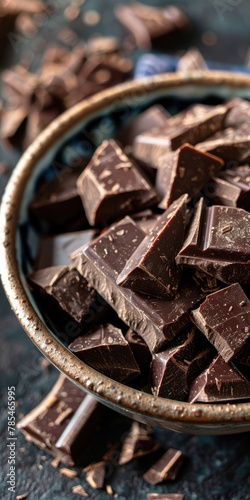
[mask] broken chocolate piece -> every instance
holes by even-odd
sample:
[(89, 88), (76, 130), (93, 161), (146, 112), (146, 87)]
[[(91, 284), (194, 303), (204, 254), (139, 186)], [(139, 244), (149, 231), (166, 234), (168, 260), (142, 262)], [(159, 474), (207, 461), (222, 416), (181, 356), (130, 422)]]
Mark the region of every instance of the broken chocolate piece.
[(118, 284), (144, 294), (160, 298), (171, 299), (176, 293), (181, 277), (181, 269), (176, 266), (175, 261), (176, 256), (183, 243), (186, 221), (186, 209), (187, 195), (184, 195), (173, 203), (161, 216), (148, 234), (139, 245), (128, 261), (116, 280)]
[(210, 199), (212, 203), (241, 208), (250, 212), (250, 165), (242, 165), (242, 166), (231, 168), (224, 171), (220, 172), (219, 177), (215, 177), (204, 190), (206, 196)]
[(116, 280), (127, 261), (143, 239), (145, 235), (130, 218), (128, 216), (113, 226), (83, 250), (76, 263), (78, 270), (87, 280), (105, 299), (116, 311), (119, 317), (145, 340), (151, 352), (157, 352), (170, 341), (184, 328), (189, 324), (189, 310), (199, 301), (204, 298), (204, 294), (188, 276), (183, 277), (176, 296), (173, 300), (168, 301), (147, 296), (117, 285)]
[(250, 283), (250, 248), (249, 244), (250, 218), (250, 214), (244, 210), (239, 208), (220, 206), (205, 207), (203, 198), (198, 204), (189, 232), (182, 248), (176, 258), (177, 265), (186, 265), (194, 267), (211, 275), (228, 284), (238, 282), (244, 284)]
[(185, 72), (208, 69), (205, 61), (202, 55), (199, 50), (195, 48), (191, 48), (180, 58), (177, 64), (177, 71)]
[(46, 451), (57, 457), (63, 462), (69, 465), (73, 465), (79, 463), (84, 453), (84, 450), (87, 444), (91, 439), (91, 429), (95, 428), (104, 408), (91, 396), (86, 394), (73, 383), (61, 374), (56, 383), (46, 398), (33, 410), (18, 423), (18, 427), (23, 433), (28, 440), (33, 442)]
[(151, 355), (147, 345), (140, 335), (139, 335), (134, 331), (130, 328), (125, 335), (125, 338), (127, 342), (128, 342), (133, 354), (136, 361), (138, 365), (141, 370), (145, 368), (145, 366), (149, 366), (149, 364), (151, 360)]
[(159, 448), (159, 444), (151, 438), (147, 429), (137, 422), (133, 422), (130, 430), (126, 436), (123, 442), (121, 453), (119, 459), (119, 465), (123, 465), (129, 462), (134, 459), (153, 453)]
[(149, 108), (145, 111), (141, 113), (135, 118), (129, 124), (124, 127), (120, 129), (117, 135), (117, 139), (124, 145), (122, 146), (132, 145), (134, 140), (136, 136), (143, 133), (155, 127), (165, 129), (168, 118), (171, 116), (163, 106), (159, 105), (154, 105)]
[(121, 83), (130, 76), (133, 67), (132, 60), (123, 56), (113, 53), (115, 54), (106, 54), (105, 58), (101, 55), (96, 54), (89, 58), (83, 67), (79, 75), (79, 78), (82, 82), (87, 81), (94, 84), (101, 85), (102, 88), (106, 88)]
[(250, 114), (250, 105), (249, 101), (239, 98), (234, 98), (229, 101), (228, 104), (230, 104), (230, 109), (225, 121), (225, 127), (231, 127), (236, 128), (245, 123), (249, 122)]
[(163, 43), (164, 45), (172, 39), (173, 35), (177, 35), (186, 30), (189, 25), (189, 21), (181, 9), (175, 6), (168, 6), (162, 9), (146, 5), (145, 5), (138, 2), (127, 5), (120, 5), (115, 9), (115, 13), (118, 19), (131, 33), (138, 47), (148, 50), (153, 47), (151, 46), (159, 48)]
[(88, 220), (91, 225), (103, 225), (108, 221), (128, 213), (139, 211), (149, 206), (154, 205), (157, 201), (157, 197), (153, 188), (141, 174), (136, 166), (125, 154), (114, 140), (103, 141), (101, 146), (97, 149), (89, 164), (79, 178), (77, 182), (78, 191), (82, 199)]
[(248, 160), (250, 147), (250, 131), (248, 123), (244, 123), (240, 127), (236, 129), (232, 128), (226, 129), (210, 138), (207, 141), (196, 144), (197, 149), (214, 155), (219, 157), (230, 164), (235, 163), (243, 162)]
[(86, 474), (85, 478), (92, 488), (97, 489), (101, 489), (104, 487), (106, 471), (106, 462), (104, 461), (100, 461), (100, 462), (92, 464), (85, 468), (84, 471)]
[(128, 343), (124, 337), (121, 330), (109, 324), (95, 327), (82, 336), (78, 337), (73, 343), (69, 345), (69, 349), (77, 355), (82, 360), (100, 372), (120, 382), (128, 382), (140, 374), (140, 370), (136, 362), (131, 349)]
[(175, 480), (183, 461), (183, 456), (181, 451), (173, 449), (169, 449), (147, 472), (142, 476), (149, 484), (156, 485), (166, 480)]
[(221, 356), (217, 356), (208, 368), (194, 380), (191, 386), (189, 394), (189, 403), (200, 402), (215, 402), (237, 400), (250, 399), (250, 382), (245, 379), (240, 373), (235, 366), (230, 363), (226, 363)]
[(233, 359), (239, 354), (250, 339), (250, 302), (238, 283), (236, 283), (221, 290), (215, 292), (207, 296), (206, 300), (202, 303), (198, 309), (192, 311), (191, 315), (192, 319), (199, 329), (206, 335), (208, 339), (215, 347), (224, 360), (227, 362)]
[(193, 328), (181, 336), (181, 339), (178, 345), (153, 355), (151, 367), (151, 375), (152, 393), (156, 396), (164, 397), (181, 401), (186, 401), (190, 386), (193, 380), (208, 366), (212, 359), (214, 353), (208, 343), (204, 342), (203, 335), (197, 329)]
[(224, 165), (224, 161), (219, 158), (209, 154), (204, 153), (187, 144), (181, 147), (178, 151), (170, 154), (162, 158), (162, 167), (157, 171), (156, 184), (157, 191), (164, 199), (161, 204), (161, 208), (166, 208), (175, 200), (185, 193), (188, 193), (190, 199), (199, 192), (207, 181), (217, 172), (222, 169)]
[(152, 167), (161, 168), (162, 162), (162, 156), (172, 151), (177, 149), (186, 143), (193, 145), (199, 143), (223, 128), (225, 117), (228, 112), (228, 106), (219, 106), (207, 109), (199, 105), (197, 108), (193, 107), (168, 119), (164, 132), (162, 128), (155, 128), (141, 134), (136, 137), (133, 144), (133, 154), (137, 159), (142, 161)]

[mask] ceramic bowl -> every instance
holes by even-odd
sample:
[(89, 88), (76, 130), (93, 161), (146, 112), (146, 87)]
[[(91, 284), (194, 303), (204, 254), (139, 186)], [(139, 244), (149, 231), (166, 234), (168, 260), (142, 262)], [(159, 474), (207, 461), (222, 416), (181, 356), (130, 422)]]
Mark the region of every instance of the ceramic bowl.
[(0, 228), (2, 241), (0, 257), (2, 280), (7, 296), (18, 319), (30, 338), (41, 351), (55, 366), (75, 383), (107, 406), (136, 420), (180, 432), (207, 434), (226, 434), (250, 431), (250, 403), (228, 404), (190, 404), (156, 397), (130, 388), (108, 378), (86, 365), (72, 354), (55, 335), (44, 319), (26, 283), (25, 275), (30, 270), (40, 236), (29, 224), (28, 207), (40, 178), (51, 178), (55, 173), (53, 169), (56, 164), (68, 164), (76, 154), (85, 154), (87, 149), (96, 147), (103, 139), (114, 136), (118, 126), (125, 123), (134, 115), (156, 102), (164, 102), (173, 113), (193, 102), (219, 102), (236, 96), (250, 99), (250, 77), (244, 75), (220, 72), (198, 72), (191, 75), (172, 74), (168, 75), (161, 75), (121, 85), (103, 92), (78, 104), (55, 120), (36, 140), (26, 151), (14, 171), (6, 190), (2, 203)]

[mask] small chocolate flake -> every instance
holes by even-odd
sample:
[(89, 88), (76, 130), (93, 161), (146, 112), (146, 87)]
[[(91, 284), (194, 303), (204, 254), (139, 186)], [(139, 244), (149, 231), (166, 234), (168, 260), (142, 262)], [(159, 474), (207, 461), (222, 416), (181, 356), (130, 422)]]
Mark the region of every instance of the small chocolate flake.
[(112, 495), (113, 497), (114, 493), (114, 492), (111, 486), (112, 485), (106, 485), (106, 490), (107, 494)]
[(155, 485), (160, 483), (166, 480), (175, 480), (182, 462), (183, 456), (181, 450), (169, 449), (142, 477), (150, 484)]
[(239, 305), (242, 307), (246, 305), (246, 300), (245, 302), (244, 300), (240, 302)]
[(87, 492), (85, 491), (81, 485), (77, 485), (72, 488), (72, 492), (79, 495), (80, 496), (84, 497), (88, 497), (89, 496)]
[(232, 227), (231, 229), (231, 225), (226, 225), (228, 226), (224, 226), (221, 230), (221, 231), (223, 234), (228, 232), (231, 231)]
[(67, 408), (65, 411), (58, 416), (54, 423), (56, 424), (54, 425), (61, 425), (71, 414), (72, 416), (73, 411), (72, 408)]
[(233, 310), (233, 306), (231, 305), (228, 310), (230, 312)]
[(100, 461), (100, 462), (93, 464), (92, 464), (84, 469), (86, 473), (86, 477), (85, 478), (92, 488), (97, 489), (102, 489), (104, 486), (106, 469), (106, 465), (105, 461)]
[(61, 468), (59, 472), (64, 475), (68, 477), (73, 479), (73, 478), (77, 477), (78, 473), (76, 471), (66, 468)]
[(58, 467), (60, 463), (60, 459), (58, 458), (54, 458), (51, 462), (52, 467), (57, 468), (58, 468)]
[(16, 500), (24, 500), (28, 497), (28, 493), (23, 493), (25, 494), (18, 495), (16, 496)]

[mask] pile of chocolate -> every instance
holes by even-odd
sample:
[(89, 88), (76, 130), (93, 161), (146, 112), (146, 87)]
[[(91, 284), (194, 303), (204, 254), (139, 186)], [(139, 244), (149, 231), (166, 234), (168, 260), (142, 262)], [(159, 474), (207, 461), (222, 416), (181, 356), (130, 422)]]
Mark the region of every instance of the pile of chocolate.
[(53, 224), (53, 231), (70, 233), (46, 236), (42, 239), (34, 270), (28, 277), (29, 283), (45, 302), (42, 308), (53, 319), (58, 335), (79, 358), (100, 372), (118, 381), (154, 395), (181, 401), (198, 402), (215, 402), (250, 399), (250, 306), (249, 295), (250, 273), (250, 144), (249, 125), (250, 105), (247, 101), (235, 99), (222, 105), (194, 104), (173, 117), (160, 105), (151, 106), (118, 132), (116, 139), (105, 140), (96, 150), (86, 166), (86, 157), (76, 169), (68, 169), (64, 176), (41, 185), (30, 207), (33, 223), (43, 220)]

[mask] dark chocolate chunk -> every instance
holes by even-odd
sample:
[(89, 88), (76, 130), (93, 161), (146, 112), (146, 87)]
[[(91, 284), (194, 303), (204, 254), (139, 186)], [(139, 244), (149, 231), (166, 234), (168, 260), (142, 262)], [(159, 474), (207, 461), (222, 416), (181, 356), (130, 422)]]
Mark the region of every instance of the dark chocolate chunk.
[(216, 402), (246, 399), (250, 399), (250, 382), (245, 379), (236, 368), (235, 366), (230, 363), (226, 363), (221, 356), (217, 356), (208, 368), (201, 374), (197, 378), (192, 384), (190, 389), (189, 398), (189, 403), (200, 402)]
[(209, 341), (213, 344), (226, 363), (236, 357), (242, 350), (250, 338), (250, 302), (238, 282), (223, 289), (210, 294), (197, 310), (192, 311), (191, 315), (194, 322), (207, 337)]
[(195, 48), (191, 48), (180, 58), (177, 64), (177, 71), (185, 72), (208, 69), (205, 61), (202, 55), (199, 50)]
[(250, 254), (249, 238), (250, 230), (250, 214), (244, 210), (239, 208), (220, 206), (205, 207), (203, 198), (198, 204), (189, 232), (182, 248), (176, 258), (177, 264), (191, 266), (207, 273), (228, 284), (238, 282), (245, 284), (250, 283), (250, 264), (249, 266)]
[(128, 261), (116, 280), (118, 284), (144, 294), (160, 298), (171, 299), (176, 294), (181, 277), (181, 270), (175, 263), (175, 258), (183, 243), (186, 221), (186, 209), (187, 195), (184, 195), (174, 202), (161, 216), (157, 221), (149, 233), (139, 245)]
[(92, 429), (94, 429), (103, 411), (103, 406), (98, 403), (92, 396), (86, 394), (79, 388), (65, 377), (61, 375), (49, 394), (42, 402), (18, 423), (18, 427), (29, 441), (31, 441), (58, 458), (63, 462), (69, 465), (73, 465), (79, 462), (84, 453), (86, 445), (91, 441)]
[(115, 140), (103, 141), (101, 146), (97, 149), (89, 164), (77, 181), (78, 190), (83, 202), (88, 220), (91, 225), (105, 224), (108, 221), (128, 213), (139, 211), (149, 206), (154, 205), (157, 201), (157, 197), (153, 188), (141, 174), (136, 166), (125, 154)]
[(141, 370), (148, 366), (149, 368), (149, 364), (151, 360), (151, 355), (147, 345), (141, 336), (131, 329), (129, 329), (125, 335), (125, 338), (127, 342), (128, 342), (133, 354), (136, 361), (138, 365)]
[[(209, 110), (199, 105), (199, 107), (194, 107), (168, 119), (165, 131), (161, 128), (155, 128), (137, 136), (134, 141), (133, 148), (133, 153), (136, 158), (156, 168), (161, 168), (162, 162), (162, 156), (172, 151), (177, 149), (186, 143), (193, 145), (199, 143), (223, 128), (225, 117), (228, 111), (227, 106), (218, 106)], [(205, 148), (205, 143), (203, 143)]]
[(147, 494), (147, 500), (184, 500), (184, 495), (181, 493), (151, 493)]
[(249, 101), (242, 99), (238, 98), (234, 98), (229, 101), (228, 104), (230, 104), (230, 109), (225, 121), (225, 127), (231, 127), (235, 128), (238, 127), (244, 123), (245, 123), (249, 122), (250, 114), (250, 105)]
[(129, 462), (134, 459), (154, 453), (159, 447), (159, 445), (150, 435), (146, 428), (137, 422), (133, 422), (130, 430), (127, 434), (123, 442), (121, 453), (119, 459), (119, 465), (123, 465)]
[(243, 166), (233, 167), (221, 172), (218, 177), (214, 178), (205, 189), (206, 196), (210, 199), (213, 204), (218, 204), (235, 207), (242, 208), (245, 210), (250, 211), (250, 165), (241, 165)]
[(169, 449), (147, 472), (142, 476), (149, 484), (156, 485), (166, 480), (175, 480), (183, 461), (183, 456), (181, 451), (173, 449)]
[(130, 76), (133, 66), (132, 60), (123, 56), (119, 54), (105, 54), (105, 56), (98, 54), (94, 55), (90, 58), (87, 61), (80, 72), (79, 77), (82, 82), (87, 81), (91, 83), (99, 85), (103, 88), (109, 87), (121, 83)]
[(153, 355), (151, 367), (151, 375), (152, 393), (156, 396), (164, 397), (181, 401), (186, 401), (190, 386), (193, 380), (208, 366), (212, 359), (214, 353), (209, 344), (205, 342), (202, 333), (194, 328), (182, 335), (178, 345)]
[(153, 213), (150, 209), (147, 210), (134, 214), (131, 215), (131, 218), (136, 224), (145, 234), (149, 234), (151, 230), (161, 215)]
[(241, 126), (235, 129), (233, 128), (226, 129), (210, 138), (206, 142), (201, 142), (196, 145), (197, 149), (214, 155), (219, 157), (230, 164), (237, 162), (242, 162), (249, 157), (250, 143), (250, 129), (248, 123), (243, 123)]
[(83, 231), (61, 234), (54, 236), (49, 236), (42, 238), (39, 248), (37, 258), (36, 257), (35, 269), (40, 269), (53, 266), (57, 266), (70, 265), (71, 263), (70, 254), (77, 255), (78, 250), (80, 252), (82, 247), (83, 247), (92, 240), (94, 239), (96, 232), (92, 230), (87, 230)]
[(176, 36), (187, 29), (189, 25), (189, 21), (181, 9), (175, 6), (168, 6), (162, 9), (146, 5), (145, 5), (138, 2), (127, 5), (119, 5), (115, 11), (116, 15), (119, 20), (131, 33), (138, 47), (148, 50), (152, 48), (152, 46), (158, 48), (172, 40), (173, 35)]
[(90, 330), (83, 336), (78, 337), (73, 343), (69, 345), (69, 349), (77, 355), (82, 360), (100, 372), (120, 382), (128, 382), (140, 374), (140, 370), (136, 362), (131, 349), (128, 343), (124, 337), (122, 331), (112, 325), (108, 324), (99, 326), (98, 326)]
[(87, 323), (91, 309), (96, 302), (97, 297), (97, 293), (78, 272), (74, 267), (62, 266), (52, 266), (54, 267), (45, 268), (32, 272), (28, 277), (29, 281), (36, 290), (37, 288), (42, 292), (52, 297), (66, 313), (70, 316), (82, 327)]
[(145, 235), (128, 216), (127, 217), (113, 226), (90, 244), (78, 258), (77, 267), (79, 271), (88, 281), (116, 311), (119, 317), (145, 340), (151, 352), (157, 352), (170, 341), (184, 328), (189, 324), (189, 310), (205, 296), (189, 276), (183, 277), (176, 296), (173, 300), (169, 301), (153, 298), (116, 285), (116, 279), (127, 261), (143, 239)]
[(149, 108), (145, 111), (141, 113), (135, 118), (127, 125), (118, 131), (117, 138), (124, 146), (130, 145), (132, 146), (134, 140), (137, 135), (141, 134), (146, 131), (155, 127), (165, 129), (168, 118), (171, 116), (163, 106), (159, 105), (154, 105)]
[(102, 461), (95, 463), (88, 466), (83, 470), (86, 474), (85, 478), (92, 488), (97, 489), (101, 489), (103, 488), (105, 483), (106, 469), (106, 463), (105, 461)]
[(204, 153), (187, 144), (181, 147), (178, 151), (166, 156), (166, 158), (162, 158), (162, 167), (157, 171), (156, 182), (156, 189), (159, 194), (164, 197), (161, 207), (164, 208), (168, 207), (172, 202), (184, 193), (188, 193), (190, 198), (199, 193), (199, 192), (207, 181), (217, 172), (222, 169), (224, 165), (224, 161), (219, 158), (209, 154)]

